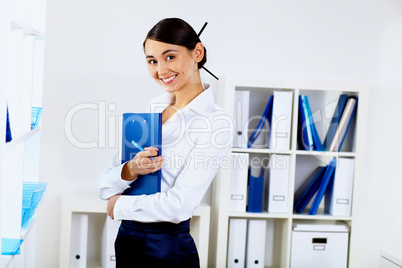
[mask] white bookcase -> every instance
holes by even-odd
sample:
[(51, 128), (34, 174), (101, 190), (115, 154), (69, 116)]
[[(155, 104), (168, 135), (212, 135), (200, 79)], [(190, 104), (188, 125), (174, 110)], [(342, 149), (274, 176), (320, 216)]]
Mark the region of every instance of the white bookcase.
[[(45, 0), (0, 0), (0, 140), (0, 238), (23, 239), (20, 255), (0, 257), (0, 268), (7, 267), (35, 267), (35, 246), (36, 242), (35, 219), (34, 215), (28, 228), (21, 228), (22, 208), (22, 193), (24, 181), (39, 181), (40, 132), (40, 126), (31, 131), (31, 107), (42, 107), (43, 64), (44, 60), (45, 18), (46, 4)], [(8, 105), (12, 135), (12, 141), (5, 144), (6, 134), (6, 111)]]
[[(365, 150), (365, 135), (367, 120), (367, 85), (355, 83), (348, 83), (313, 81), (302, 81), (244, 78), (228, 78), (220, 81), (217, 91), (217, 103), (233, 117), (235, 107), (234, 103), (236, 90), (250, 90), (250, 116), (257, 115), (261, 116), (270, 95), (275, 91), (293, 91), (293, 98), (290, 145), (289, 150), (232, 148), (230, 152), (243, 153), (249, 153), (249, 157), (268, 158), (273, 154), (290, 155), (290, 171), (288, 193), (287, 213), (267, 213), (233, 212), (229, 210), (230, 188), (231, 178), (230, 169), (221, 169), (214, 181), (212, 189), (210, 250), (209, 267), (227, 267), (227, 257), (229, 220), (233, 218), (254, 219), (262, 219), (267, 221), (267, 237), (266, 244), (265, 267), (290, 267), (292, 226), (296, 223), (318, 223), (322, 222), (329, 223), (343, 222), (350, 226), (348, 267), (357, 267), (358, 259), (357, 254), (358, 250), (359, 224), (359, 211), (362, 205), (360, 201)], [(351, 216), (334, 216), (324, 213), (323, 207), (324, 199), (316, 215), (299, 214), (293, 213), (294, 194), (300, 182), (317, 166), (327, 164), (334, 157), (355, 158), (352, 210)], [(344, 93), (351, 95), (358, 96), (357, 112), (345, 139), (341, 152), (323, 152), (299, 150), (297, 142), (298, 126), (299, 96), (300, 94), (309, 96), (311, 109), (314, 118), (321, 115), (321, 120), (315, 123), (321, 140), (324, 141), (328, 125), (333, 114), (326, 112), (326, 108), (337, 103), (339, 95)]]
[[(90, 215), (95, 214), (103, 215), (102, 221), (107, 217), (106, 208), (107, 202), (100, 199), (97, 195), (87, 194), (67, 194), (62, 196), (62, 211), (61, 232), (60, 251), (59, 268), (66, 268), (71, 267), (70, 259), (72, 239), (71, 237), (72, 223), (72, 215), (77, 213)], [(205, 203), (201, 203), (196, 209), (190, 222), (190, 232), (194, 239), (199, 255), (201, 268), (206, 268), (208, 260), (208, 243), (210, 224), (210, 206)], [(87, 262), (87, 267), (101, 268), (100, 260), (93, 262)], [(102, 234), (101, 233), (94, 237), (90, 237), (87, 239), (94, 239), (97, 243), (101, 243)], [(100, 252), (102, 257), (104, 252)]]

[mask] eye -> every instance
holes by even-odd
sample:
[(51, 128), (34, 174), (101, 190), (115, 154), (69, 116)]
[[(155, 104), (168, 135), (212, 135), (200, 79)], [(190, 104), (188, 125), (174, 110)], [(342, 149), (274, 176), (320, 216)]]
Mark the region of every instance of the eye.
[(157, 61), (155, 60), (150, 60), (149, 59), (148, 64), (153, 65), (157, 63)]
[(167, 57), (168, 62), (169, 60), (173, 60), (175, 57), (176, 56), (170, 55), (168, 56)]

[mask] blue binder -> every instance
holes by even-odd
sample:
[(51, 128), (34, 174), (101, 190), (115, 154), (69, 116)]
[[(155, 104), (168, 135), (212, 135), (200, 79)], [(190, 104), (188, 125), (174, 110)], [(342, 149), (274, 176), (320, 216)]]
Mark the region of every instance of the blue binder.
[(322, 181), (323, 176), (326, 169), (326, 166), (322, 167), (318, 167), (306, 180), (295, 194), (295, 200), (294, 211), (299, 212), (297, 213), (302, 213), (309, 202), (314, 195), (317, 191)]
[(251, 147), (260, 134), (264, 126), (266, 121), (268, 121), (268, 125), (270, 130), (271, 128), (272, 115), (273, 103), (273, 95), (271, 95), (266, 106), (262, 115), (258, 123), (256, 128), (252, 134), (250, 138), (248, 143), (247, 148), (251, 148)]
[[(307, 150), (326, 151), (321, 141), (314, 123), (312, 114), (309, 102), (308, 96), (300, 95), (299, 98), (300, 105), (301, 121), (302, 126), (301, 128), (302, 132), (299, 134), (303, 135), (301, 140), (302, 142), (301, 148)], [(307, 135), (307, 140), (306, 138)]]
[(324, 195), (327, 189), (329, 182), (333, 179), (334, 175), (335, 172), (334, 172), (336, 164), (336, 158), (334, 157), (331, 161), (327, 167), (323, 176), (322, 181), (312, 204), (309, 211), (309, 215), (315, 215), (321, 202)]
[(11, 132), (10, 123), (9, 117), (8, 106), (7, 108), (6, 124), (6, 142), (10, 142), (12, 140), (12, 136)]
[[(122, 164), (132, 159), (140, 150), (132, 144), (133, 140), (143, 148), (153, 146), (159, 149), (158, 155), (162, 154), (162, 113), (124, 113), (123, 116), (122, 143)], [(126, 195), (132, 195), (153, 194), (161, 191), (161, 170), (145, 175), (141, 175), (131, 184), (131, 188), (126, 189), (123, 194)]]
[(308, 123), (308, 113), (307, 106), (305, 102), (305, 96), (301, 95), (299, 97), (299, 129), (298, 140), (300, 149), (305, 150), (311, 151), (314, 150), (314, 146), (312, 134), (311, 129)]
[(346, 104), (348, 98), (348, 94), (343, 94), (339, 96), (339, 97), (336, 109), (335, 110), (329, 127), (327, 133), (326, 137), (324, 141), (324, 145), (326, 149), (328, 151), (332, 141), (339, 123), (342, 114)]
[(261, 174), (259, 177), (255, 177), (251, 175), (251, 171), (249, 171), (249, 185), (248, 202), (247, 211), (250, 212), (257, 212), (261, 213), (262, 211), (263, 203), (264, 181), (264, 169), (265, 168), (261, 167)]

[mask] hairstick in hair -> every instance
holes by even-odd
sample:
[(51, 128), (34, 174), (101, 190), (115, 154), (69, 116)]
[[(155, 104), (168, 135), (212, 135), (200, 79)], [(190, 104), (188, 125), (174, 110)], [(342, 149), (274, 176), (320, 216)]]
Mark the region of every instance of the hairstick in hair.
[(198, 37), (201, 35), (208, 23), (209, 22), (205, 22), (205, 23), (198, 34)]
[[(216, 79), (218, 80), (220, 79), (216, 76), (206, 68), (203, 66), (202, 68), (206, 71), (212, 76)], [(203, 26), (198, 34), (198, 37), (201, 35), (208, 23), (209, 22), (205, 22)]]
[(203, 66), (202, 68), (206, 71), (216, 79), (218, 80), (220, 79), (216, 76)]

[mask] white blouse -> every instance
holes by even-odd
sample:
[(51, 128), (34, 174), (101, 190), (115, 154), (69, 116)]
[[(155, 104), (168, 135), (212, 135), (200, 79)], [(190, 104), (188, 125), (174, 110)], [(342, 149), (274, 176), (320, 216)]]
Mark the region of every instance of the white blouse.
[[(161, 192), (155, 194), (135, 196), (122, 195), (117, 201), (114, 208), (114, 220), (133, 220), (143, 222), (159, 222), (163, 221), (177, 223), (189, 219), (201, 201), (219, 168), (229, 168), (229, 158), (228, 153), (233, 135), (233, 121), (225, 111), (214, 103), (213, 93), (208, 84), (204, 84), (204, 91), (183, 108), (179, 110), (162, 125), (162, 154), (164, 158), (164, 165), (161, 171)], [(103, 199), (107, 199), (117, 194), (123, 193), (132, 184), (120, 178), (123, 165), (120, 161), (120, 155), (116, 153), (109, 164), (103, 172), (98, 183), (99, 196)], [(150, 101), (148, 112), (160, 113), (171, 103), (174, 93), (166, 93)]]

